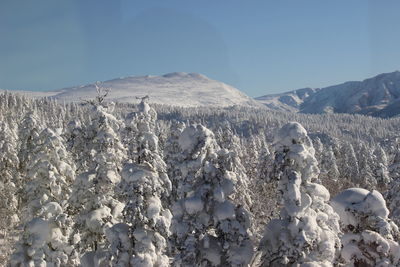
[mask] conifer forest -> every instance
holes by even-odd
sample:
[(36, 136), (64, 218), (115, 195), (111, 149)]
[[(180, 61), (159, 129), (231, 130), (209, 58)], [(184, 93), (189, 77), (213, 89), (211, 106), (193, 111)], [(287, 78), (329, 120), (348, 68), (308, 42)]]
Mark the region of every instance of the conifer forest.
[(3, 91), (0, 95), (0, 266), (137, 266), (141, 267), (244, 266), (400, 266), (400, 117), (386, 119), (346, 114), (321, 114), (317, 115), (281, 112), (255, 107), (177, 107), (152, 103), (151, 97), (139, 99), (134, 103), (112, 103), (100, 95), (90, 101), (66, 103), (47, 98), (34, 98)]

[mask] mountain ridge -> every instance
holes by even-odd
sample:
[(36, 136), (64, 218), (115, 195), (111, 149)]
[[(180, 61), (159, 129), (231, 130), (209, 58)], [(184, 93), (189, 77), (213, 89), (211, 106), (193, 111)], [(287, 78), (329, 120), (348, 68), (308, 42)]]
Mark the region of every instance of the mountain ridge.
[(278, 94), (265, 95), (254, 99), (259, 101), (271, 109), (310, 114), (337, 113), (359, 114), (380, 117), (392, 117), (400, 115), (400, 71), (380, 74), (362, 81), (350, 81), (335, 85), (322, 88), (307, 88), (299, 89)]

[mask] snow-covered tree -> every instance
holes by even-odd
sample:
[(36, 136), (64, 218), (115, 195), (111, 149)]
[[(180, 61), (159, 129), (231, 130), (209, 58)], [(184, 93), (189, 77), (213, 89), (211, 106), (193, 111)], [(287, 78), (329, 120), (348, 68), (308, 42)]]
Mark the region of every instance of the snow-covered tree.
[(269, 150), (267, 146), (264, 146), (259, 153), (259, 161), (256, 170), (257, 174), (256, 178), (251, 180), (249, 190), (252, 192), (251, 197), (253, 205), (252, 207), (253, 219), (252, 217), (253, 223), (252, 232), (256, 235), (258, 240), (262, 237), (266, 223), (272, 218), (276, 218), (279, 212), (277, 200), (277, 182), (273, 180), (274, 172), (273, 166), (274, 160), (273, 154)]
[(339, 184), (347, 183), (345, 182), (350, 180), (353, 184), (357, 184), (361, 185), (365, 182), (362, 177), (360, 173), (360, 169), (359, 162), (357, 159), (354, 148), (352, 144), (348, 142), (341, 142), (339, 150), (335, 157), (337, 156), (336, 162), (340, 173), (340, 179)]
[[(129, 171), (129, 166), (134, 170), (146, 171), (147, 175), (157, 180), (165, 169), (165, 165), (157, 170), (147, 162), (162, 162), (147, 156), (157, 155), (164, 158), (168, 175), (173, 185), (170, 195), (156, 194), (161, 200), (162, 207), (166, 208), (177, 200), (189, 198), (199, 189), (192, 187), (210, 175), (205, 166), (217, 166), (218, 173), (228, 173), (235, 189), (227, 198), (246, 207), (244, 199), (250, 196), (252, 220), (250, 231), (253, 242), (257, 242), (264, 226), (273, 218), (278, 218), (278, 179), (264, 180), (275, 176), (280, 167), (275, 169), (271, 162), (275, 157), (271, 142), (275, 129), (294, 119), (301, 122), (315, 141), (316, 156), (320, 161), (320, 181), (332, 194), (353, 186), (382, 190), (390, 189), (385, 196), (392, 220), (399, 222), (400, 156), (395, 156), (398, 150), (400, 125), (399, 118), (382, 119), (365, 116), (338, 114), (325, 114), (313, 116), (299, 113), (289, 113), (244, 107), (214, 108), (207, 107), (185, 108), (154, 104), (152, 108), (157, 111), (157, 121), (150, 115), (151, 133), (159, 138), (156, 152), (143, 142), (148, 137), (139, 137), (138, 120), (140, 112), (136, 104), (120, 103), (110, 106), (103, 103), (104, 93), (88, 105), (81, 103), (58, 103), (54, 100), (35, 98), (6, 92), (0, 94), (0, 182), (0, 196), (3, 200), (0, 206), (0, 266), (7, 265), (4, 259), (12, 249), (17, 231), (24, 229), (24, 236), (18, 246), (23, 258), (31, 245), (36, 251), (46, 247), (52, 240), (46, 229), (60, 229), (66, 238), (69, 223), (60, 223), (54, 218), (66, 215), (73, 219), (75, 232), (70, 235), (67, 243), (71, 243), (75, 234), (76, 239), (72, 246), (85, 255), (82, 265), (93, 265), (97, 263), (108, 265), (130, 262), (135, 244), (132, 224), (124, 220), (123, 206), (131, 199), (137, 199), (141, 193), (129, 192), (134, 198), (114, 189), (121, 179), (125, 182), (121, 170), (126, 171), (126, 177), (138, 177)], [(30, 167), (40, 146), (39, 134), (43, 128), (49, 128), (57, 135), (62, 134), (62, 142), (77, 167), (76, 175), (79, 176), (73, 187), (62, 187), (61, 191), (67, 196), (71, 188), (74, 192), (69, 205), (65, 206), (56, 200), (37, 202), (32, 193), (26, 194), (25, 189), (34, 184), (31, 180), (35, 167)], [(185, 122), (186, 125), (202, 123), (217, 135), (217, 143), (227, 150), (222, 150), (205, 134), (190, 154), (181, 149), (179, 140), (184, 125), (174, 125), (174, 121)], [(202, 245), (210, 244), (208, 251), (220, 251), (220, 246), (213, 246), (220, 235), (213, 224), (206, 234), (201, 234), (196, 250), (197, 256), (205, 255)], [(156, 248), (150, 251), (171, 257), (177, 254), (176, 232), (171, 240), (171, 252)], [(392, 180), (387, 189), (385, 156), (390, 163), (388, 169)], [(20, 229), (13, 224), (21, 213), (28, 215), (23, 217)], [(26, 202), (28, 196), (37, 204), (38, 208)], [(98, 129), (106, 123), (112, 131)], [(117, 118), (128, 118), (126, 127)], [(122, 159), (126, 151), (127, 149), (129, 162)], [(98, 112), (103, 113), (105, 122), (101, 122)], [(245, 183), (237, 183), (244, 177), (241, 173), (246, 175)], [(46, 240), (40, 245), (31, 240)], [(57, 214), (46, 219), (43, 214)], [(124, 255), (128, 255), (128, 261), (120, 260)], [(100, 106), (92, 113), (91, 106)], [(35, 216), (28, 214), (28, 205)], [(104, 146), (98, 141), (107, 139)], [(20, 208), (14, 205), (19, 198)], [(262, 148), (267, 148), (273, 153), (269, 154)], [(112, 183), (102, 182), (110, 178)], [(126, 116), (133, 111), (133, 117)], [(110, 145), (114, 142), (122, 146)], [(92, 249), (97, 242), (97, 250)], [(211, 142), (206, 146), (203, 142)]]
[(315, 156), (318, 161), (319, 165), (321, 163), (320, 159), (321, 160), (324, 149), (324, 146), (319, 137), (316, 137), (316, 138), (312, 140), (313, 145), (315, 152)]
[(264, 182), (262, 183), (269, 182), (270, 180), (270, 176), (272, 169), (272, 165), (274, 161), (273, 156), (270, 152), (269, 147), (265, 146), (260, 149), (257, 167), (256, 168), (257, 176), (257, 180), (260, 180)]
[(92, 106), (92, 123), (85, 129), (88, 142), (86, 146), (89, 150), (90, 160), (89, 170), (77, 176), (70, 199), (70, 213), (74, 215), (75, 219), (75, 231), (80, 234), (81, 238), (79, 245), (79, 249), (82, 254), (87, 252), (82, 259), (82, 265), (86, 266), (91, 264), (95, 258), (100, 262), (108, 259), (103, 259), (101, 255), (107, 255), (104, 251), (106, 247), (105, 231), (122, 220), (122, 212), (124, 205), (116, 198), (115, 189), (116, 185), (121, 181), (120, 172), (122, 168), (122, 163), (125, 157), (125, 150), (121, 143), (117, 133), (124, 125), (108, 112), (112, 112), (112, 106), (104, 106), (100, 102)]
[(343, 247), (341, 251), (341, 257), (345, 266), (399, 266), (400, 262), (400, 245), (395, 241), (399, 236), (399, 232), (398, 228), (393, 222), (388, 219), (389, 211), (386, 207), (385, 201), (380, 193), (376, 190), (370, 191), (359, 188), (350, 188), (340, 193), (332, 199), (332, 205), (337, 213), (340, 215), (340, 222), (342, 230), (344, 234), (341, 238)]
[(26, 165), (30, 159), (30, 155), (31, 155), (35, 146), (35, 141), (39, 134), (42, 128), (42, 126), (35, 112), (31, 111), (26, 114), (20, 123), (18, 130), (18, 138), (20, 142), (19, 150), (18, 152), (18, 156), (20, 164), (20, 168), (22, 172), (26, 172)]
[(389, 185), (389, 190), (386, 192), (385, 197), (388, 203), (388, 205), (390, 212), (390, 218), (398, 225), (400, 225), (400, 208), (399, 210), (400, 202), (400, 194), (399, 196), (400, 188), (400, 151), (398, 151), (389, 167), (390, 175), (392, 179)]
[(252, 245), (247, 232), (249, 225), (248, 214), (243, 207), (234, 205), (231, 200), (234, 189), (235, 173), (225, 170), (222, 164), (224, 157), (225, 151), (221, 150), (220, 154), (223, 158), (219, 158), (218, 149), (213, 133), (201, 125), (193, 125), (186, 128), (182, 133), (179, 139), (179, 144), (184, 155), (187, 160), (181, 166), (183, 174), (179, 189), (180, 200), (173, 205), (173, 219), (172, 230), (174, 235), (172, 241), (177, 253), (174, 260), (174, 266), (246, 266), (252, 258)]
[(337, 165), (337, 161), (332, 146), (327, 146), (325, 150), (321, 152), (321, 157), (319, 166), (321, 171), (319, 177), (322, 184), (327, 187), (331, 194), (337, 194), (339, 190), (351, 183), (351, 182), (348, 178), (340, 177), (339, 169)]
[(71, 160), (70, 156), (64, 146), (64, 142), (58, 134), (47, 128), (40, 133), (37, 139), (35, 148), (27, 165), (28, 171), (25, 178), (26, 183), (23, 201), (24, 203), (24, 220), (28, 221), (37, 216), (41, 211), (41, 207), (48, 202), (57, 202), (64, 207), (70, 193), (70, 186), (73, 182), (75, 177), (75, 167)]
[(76, 163), (77, 172), (80, 173), (86, 170), (87, 166), (89, 165), (88, 160), (90, 159), (90, 155), (88, 155), (90, 152), (86, 147), (88, 139), (84, 127), (79, 119), (74, 119), (69, 121), (65, 128), (64, 135), (66, 142), (68, 150), (71, 151), (73, 156)]
[(374, 174), (373, 165), (374, 167), (373, 152), (366, 144), (362, 143), (360, 145), (359, 158), (358, 163), (359, 161), (359, 167), (360, 171), (359, 176), (356, 183), (355, 184), (359, 187), (363, 187), (371, 190), (376, 188), (377, 186), (377, 180)]
[(376, 177), (377, 183), (377, 189), (381, 191), (386, 191), (390, 182), (391, 182), (391, 177), (389, 176), (388, 165), (388, 161), (386, 153), (380, 145), (377, 145), (376, 149), (374, 151), (374, 176)]
[(2, 200), (0, 203), (0, 229), (3, 236), (3, 246), (5, 249), (1, 252), (2, 256), (7, 258), (10, 254), (13, 243), (13, 234), (19, 220), (19, 199), (20, 193), (17, 186), (21, 184), (20, 177), (18, 169), (19, 165), (19, 160), (17, 156), (17, 138), (15, 132), (12, 131), (6, 123), (0, 121), (0, 199)]
[(242, 205), (247, 211), (251, 211), (252, 203), (250, 196), (249, 187), (250, 182), (245, 169), (240, 160), (238, 154), (227, 149), (221, 149), (217, 151), (218, 157), (218, 165), (221, 170), (231, 172), (235, 174), (232, 178), (235, 186), (235, 190), (230, 197), (231, 197), (234, 203)]
[(166, 165), (161, 156), (158, 145), (158, 139), (154, 132), (154, 123), (156, 119), (156, 112), (148, 104), (145, 99), (142, 99), (137, 112), (130, 123), (136, 131), (133, 131), (131, 140), (136, 142), (136, 146), (135, 157), (131, 159), (130, 163), (125, 164), (122, 174), (122, 179), (119, 188), (126, 203), (124, 211), (123, 223), (114, 226), (106, 233), (111, 245), (111, 252), (113, 256), (112, 263), (117, 266), (169, 266), (169, 261), (167, 245), (172, 214), (168, 208), (171, 183), (166, 172)]
[(392, 161), (389, 166), (388, 170), (390, 174), (390, 177), (393, 177), (391, 178), (396, 179), (400, 177), (400, 149), (398, 152), (397, 150)]
[(11, 266), (61, 266), (75, 264), (78, 262), (77, 255), (72, 246), (74, 241), (72, 234), (72, 220), (66, 213), (67, 200), (70, 192), (70, 186), (74, 180), (75, 176), (74, 166), (64, 146), (61, 137), (51, 130), (47, 128), (40, 133), (37, 139), (37, 145), (34, 150), (27, 165), (28, 172), (25, 178), (27, 180), (24, 192), (22, 221), (24, 225), (24, 230), (21, 237), (11, 258)]
[(339, 232), (339, 217), (328, 203), (330, 196), (328, 190), (323, 186), (314, 182), (318, 177), (319, 171), (314, 154), (314, 149), (305, 129), (298, 123), (288, 123), (281, 128), (275, 138), (274, 148), (275, 152), (276, 168), (281, 173), (275, 178), (279, 180), (278, 189), (281, 194), (281, 218), (272, 220), (266, 225), (265, 235), (261, 241), (258, 249), (262, 251), (261, 260), (261, 266), (303, 265), (308, 266), (332, 266), (340, 243), (338, 236)]
[(179, 145), (179, 138), (181, 134), (185, 127), (185, 124), (181, 122), (174, 122), (171, 127), (170, 135), (166, 142), (164, 153), (165, 159), (165, 163), (167, 164), (167, 168), (168, 176), (171, 180), (172, 188), (170, 197), (173, 203), (178, 199), (177, 193), (178, 187), (182, 176), (180, 165), (183, 161), (183, 157), (182, 152)]

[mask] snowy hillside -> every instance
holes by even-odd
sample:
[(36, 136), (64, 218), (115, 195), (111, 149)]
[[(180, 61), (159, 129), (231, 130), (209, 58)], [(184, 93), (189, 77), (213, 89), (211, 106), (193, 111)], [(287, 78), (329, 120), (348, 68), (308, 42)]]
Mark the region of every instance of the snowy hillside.
[(352, 81), (341, 84), (318, 89), (307, 88), (274, 95), (268, 95), (256, 98), (258, 100), (269, 108), (280, 110), (314, 114), (323, 113), (352, 113), (383, 117), (392, 117), (400, 114), (400, 71), (381, 74), (363, 81)]
[(267, 95), (256, 98), (256, 100), (267, 106), (269, 108), (274, 110), (285, 111), (296, 112), (299, 110), (300, 106), (304, 101), (308, 97), (313, 94), (320, 89), (304, 88), (305, 89), (300, 89), (284, 93)]
[[(222, 106), (222, 107), (235, 105), (256, 106), (260, 104), (237, 89), (233, 87), (218, 81), (210, 79), (203, 75), (195, 73), (180, 73), (171, 73), (160, 76), (125, 77), (102, 82), (100, 87), (112, 89), (107, 99), (120, 102), (137, 102), (136, 97), (150, 96), (150, 102), (153, 103), (190, 107), (197, 106)], [(60, 101), (71, 102), (81, 101), (87, 99), (93, 99), (96, 95), (96, 90), (94, 84), (73, 87), (51, 92), (28, 92), (27, 94), (34, 96), (48, 96), (53, 97)]]

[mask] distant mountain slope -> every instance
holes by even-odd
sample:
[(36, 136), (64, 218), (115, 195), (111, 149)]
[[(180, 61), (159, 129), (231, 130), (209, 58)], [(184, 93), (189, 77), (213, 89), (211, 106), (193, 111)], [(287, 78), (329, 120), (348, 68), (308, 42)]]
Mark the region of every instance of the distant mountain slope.
[[(150, 102), (155, 103), (165, 104), (188, 107), (193, 106), (221, 106), (223, 107), (235, 105), (254, 106), (262, 106), (256, 101), (235, 88), (221, 82), (210, 79), (203, 75), (195, 73), (180, 73), (171, 73), (161, 76), (153, 76), (125, 77), (111, 80), (100, 83), (101, 87), (111, 89), (107, 99), (122, 102), (137, 102), (136, 97), (150, 96)], [(55, 98), (60, 101), (72, 102), (92, 99), (96, 96), (96, 92), (94, 84), (73, 87), (51, 92), (37, 92), (27, 93), (33, 96), (46, 96)]]
[(380, 117), (391, 117), (400, 115), (400, 71), (381, 74), (363, 81), (353, 81), (333, 86), (317, 89), (306, 88), (275, 95), (268, 95), (256, 98), (259, 101), (270, 108), (305, 113), (344, 113), (361, 114)]
[(295, 112), (298, 112), (301, 104), (303, 103), (306, 98), (315, 93), (317, 89), (308, 88), (305, 88), (283, 93), (267, 95), (256, 98), (255, 99), (268, 107), (268, 108), (276, 110)]

